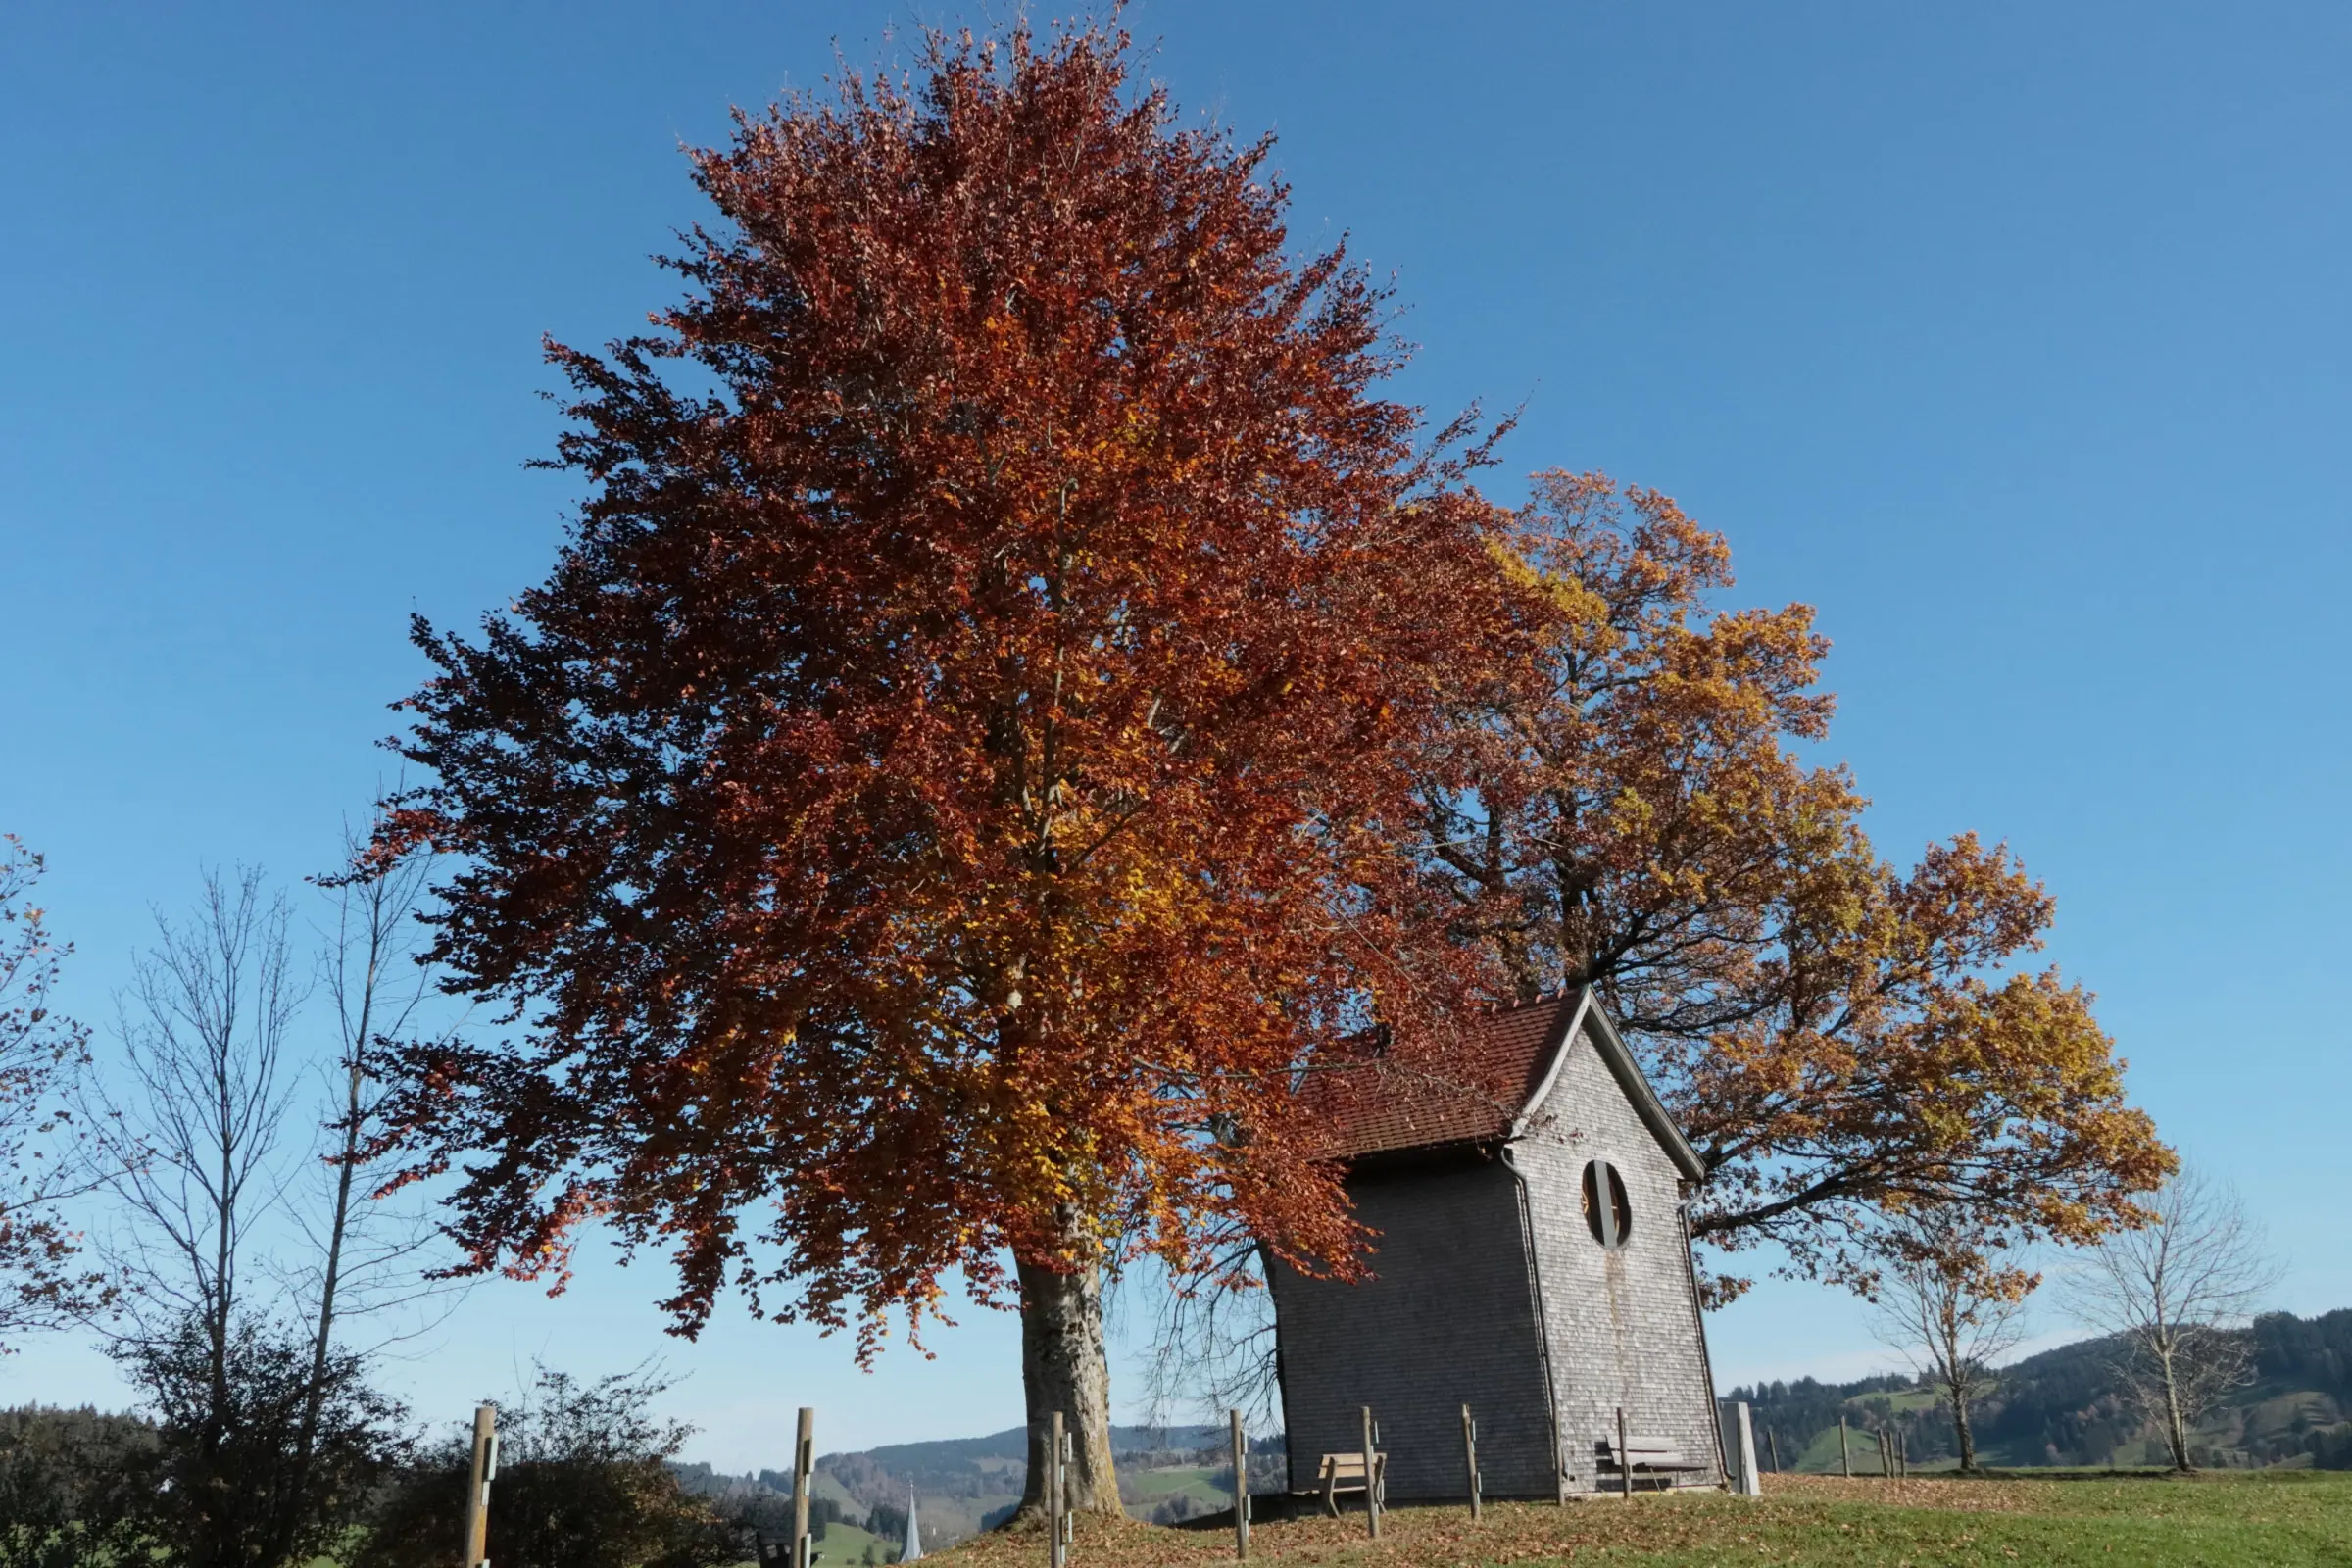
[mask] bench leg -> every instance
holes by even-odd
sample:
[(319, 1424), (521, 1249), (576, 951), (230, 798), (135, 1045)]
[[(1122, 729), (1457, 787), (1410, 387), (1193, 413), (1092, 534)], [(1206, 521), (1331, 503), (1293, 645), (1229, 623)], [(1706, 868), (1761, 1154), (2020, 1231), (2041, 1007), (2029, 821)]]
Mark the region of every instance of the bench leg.
[(1336, 1502), (1336, 1477), (1327, 1480), (1324, 1494), (1324, 1500), (1328, 1513), (1335, 1519), (1341, 1515)]

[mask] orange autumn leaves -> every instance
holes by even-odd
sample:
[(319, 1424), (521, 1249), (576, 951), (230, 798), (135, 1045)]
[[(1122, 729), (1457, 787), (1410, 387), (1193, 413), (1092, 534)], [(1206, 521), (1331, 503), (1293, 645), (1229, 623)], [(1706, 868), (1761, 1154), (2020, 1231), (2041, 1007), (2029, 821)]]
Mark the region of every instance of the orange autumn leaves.
[(1793, 748), (1824, 737), (1833, 701), (1816, 686), (1825, 644), (1807, 607), (1722, 612), (1713, 600), (1731, 582), (1728, 547), (1664, 497), (1591, 474), (1544, 473), (1498, 544), (1520, 635), (1513, 655), (1461, 694), (1442, 756), (1448, 771), (1422, 791), (1434, 865), (1456, 901), (1458, 935), (1491, 951), (1520, 994), (1592, 983), (1644, 1048), (1647, 1067), (1712, 1172), (1692, 1210), (1694, 1232), (1729, 1251), (1777, 1241), (1798, 1270), (1862, 1281), (1873, 1267), (1885, 1215), (1933, 1206), (1957, 1210), (1989, 1237), (2083, 1240), (2132, 1213), (2131, 1200), (2171, 1167), (2147, 1118), (2127, 1103), (2119, 1064), (2082, 993), (2053, 972), (2000, 972), (2038, 948), (2053, 903), (2006, 851), (1962, 833), (1906, 872), (1880, 859), (1859, 823), (1865, 802), (1842, 767), (1809, 765)]
[(1729, 553), (1659, 495), (1553, 473), (1527, 510), (1501, 513), (1466, 484), (1484, 451), (1380, 395), (1400, 352), (1382, 332), (1388, 300), (1339, 254), (1295, 259), (1266, 148), (1180, 127), (1163, 93), (1136, 90), (1115, 32), (936, 41), (913, 87), (851, 76), (829, 100), (792, 99), (694, 161), (718, 221), (671, 259), (687, 297), (604, 354), (550, 348), (575, 391), (558, 457), (588, 492), (553, 572), (470, 638), (416, 625), (433, 667), (401, 749), (430, 782), (403, 801), (394, 833), (459, 856), (434, 950), (462, 990), (504, 1008), (504, 1032), (414, 1046), (398, 1109), (417, 1170), (458, 1168), (450, 1221), (479, 1266), (559, 1275), (580, 1224), (600, 1218), (675, 1265), (670, 1310), (689, 1333), (731, 1287), (768, 1312), (857, 1328), (869, 1351), (889, 1315), (920, 1320), (957, 1272), (996, 1289), (1004, 1263), (1080, 1268), (1143, 1248), (1184, 1271), (1234, 1227), (1342, 1268), (1359, 1243), (1296, 1081), (1373, 1020), (1435, 1060), (1478, 1003), (1561, 984), (1600, 984), (1711, 1164), (1698, 1227), (1728, 1248), (1771, 1236), (1807, 1267), (1848, 1269), (1878, 1211), (1919, 1201), (1974, 1203), (2016, 1228), (2075, 1236), (2110, 1217), (2165, 1161), (2079, 994), (2052, 978), (1984, 979), (2047, 925), (2047, 901), (2004, 856), (1963, 838), (1899, 874), (1870, 851), (1850, 779), (1792, 756), (1830, 717), (1809, 611), (1716, 612)]

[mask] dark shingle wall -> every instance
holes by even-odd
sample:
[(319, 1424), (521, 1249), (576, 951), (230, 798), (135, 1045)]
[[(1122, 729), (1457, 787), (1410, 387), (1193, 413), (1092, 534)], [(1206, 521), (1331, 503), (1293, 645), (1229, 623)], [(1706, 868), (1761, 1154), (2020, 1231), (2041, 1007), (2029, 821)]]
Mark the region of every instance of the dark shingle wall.
[(1393, 1500), (1462, 1500), (1465, 1486), (1459, 1411), (1468, 1402), (1478, 1417), (1481, 1461), (1489, 1495), (1551, 1495), (1555, 1485), (1516, 1181), (1497, 1161), (1480, 1161), (1360, 1177), (1349, 1184), (1359, 1219), (1381, 1232), (1372, 1265), (1379, 1277), (1355, 1287), (1277, 1271), (1275, 1281), (1293, 1487), (1310, 1487), (1321, 1455), (1360, 1449), (1360, 1407), (1372, 1405), (1391, 1465), (1389, 1493)]

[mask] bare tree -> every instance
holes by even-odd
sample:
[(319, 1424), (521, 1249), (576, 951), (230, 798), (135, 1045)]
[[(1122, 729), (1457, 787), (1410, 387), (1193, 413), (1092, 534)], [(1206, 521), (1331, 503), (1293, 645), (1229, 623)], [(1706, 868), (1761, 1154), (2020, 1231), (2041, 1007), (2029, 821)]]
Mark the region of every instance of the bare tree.
[(2040, 1276), (1996, 1264), (1984, 1241), (1955, 1210), (1936, 1208), (1902, 1215), (1888, 1239), (1889, 1261), (1879, 1277), (1877, 1296), (1879, 1337), (1910, 1359), (1916, 1372), (1937, 1392), (1951, 1409), (1960, 1470), (1973, 1473), (1978, 1467), (1970, 1409), (1998, 1383), (1993, 1363), (2022, 1341), (2022, 1308)]
[(1119, 1290), (1138, 1286), (1150, 1292), (1153, 1308), (1152, 1350), (1144, 1370), (1147, 1424), (1172, 1424), (1178, 1412), (1189, 1411), (1205, 1419), (1239, 1407), (1254, 1427), (1279, 1423), (1275, 1322), (1263, 1250), (1251, 1239), (1239, 1234), (1220, 1238), (1207, 1266), (1193, 1275), (1162, 1280), (1152, 1271), (1118, 1279)]
[(2250, 1219), (2236, 1191), (2185, 1166), (2143, 1203), (2151, 1218), (2143, 1228), (2113, 1233), (2090, 1252), (2088, 1265), (2070, 1279), (2069, 1302), (2084, 1325), (2119, 1338), (2124, 1350), (2117, 1370), (2144, 1414), (2160, 1425), (2178, 1471), (2192, 1470), (2187, 1434), (2226, 1395), (2253, 1381), (2253, 1348), (2242, 1327), (2281, 1272), (2266, 1252), (2261, 1228)]
[(129, 990), (118, 1000), (123, 1083), (96, 1100), (94, 1121), (122, 1219), (106, 1240), (109, 1256), (127, 1283), (124, 1342), (151, 1343), (178, 1335), (187, 1321), (201, 1326), (220, 1409), (227, 1409), (231, 1332), (244, 1298), (255, 1232), (283, 1201), (283, 1130), (290, 1103), (287, 1037), (306, 989), (292, 962), (287, 903), (267, 889), (260, 870), (240, 867), (233, 876), (208, 871), (198, 905), (184, 921), (156, 913), (157, 942), (137, 958)]
[[(380, 1429), (393, 1407), (364, 1391), (367, 1356), (339, 1343), (346, 1318), (411, 1301), (420, 1290), (417, 1226), (383, 1226), (369, 1203), (365, 1152), (377, 1105), (372, 1054), (385, 1034), (405, 1027), (425, 987), (412, 957), (409, 918), (422, 885), (422, 866), (359, 862), (348, 875), (324, 880), (336, 913), (318, 965), (337, 1016), (330, 1095), (314, 1123), (324, 1140), (310, 1162), (293, 1119), (310, 1104), (305, 1068), (328, 1054), (298, 1054), (295, 1017), (309, 991), (295, 958), (289, 904), (254, 870), (208, 874), (197, 908), (184, 921), (157, 915), (157, 936), (121, 1002), (122, 1083), (97, 1102), (109, 1180), (122, 1211), (107, 1247), (128, 1289), (114, 1347), (164, 1419), (164, 1443), (191, 1489), (245, 1502), (199, 1508), (181, 1558), (208, 1564), (277, 1564), (358, 1505), (339, 1476), (393, 1438)], [(267, 1367), (268, 1396), (245, 1385)]]
[[(334, 1383), (329, 1374), (345, 1319), (391, 1312), (453, 1289), (426, 1276), (419, 1257), (437, 1240), (430, 1221), (412, 1207), (396, 1212), (375, 1201), (368, 1173), (382, 1093), (376, 1061), (382, 1042), (403, 1036), (430, 990), (430, 970), (420, 961), (416, 914), (429, 883), (431, 860), (422, 854), (388, 858), (369, 850), (371, 834), (347, 831), (345, 871), (314, 880), (332, 901), (332, 928), (323, 935), (319, 980), (335, 1010), (337, 1038), (323, 1158), (330, 1175), (321, 1213), (296, 1212), (308, 1242), (296, 1289), (315, 1302), (311, 1340), (311, 1378), (297, 1435), (298, 1463), (307, 1470), (314, 1454), (321, 1412)], [(367, 1350), (379, 1350), (399, 1334), (389, 1334)]]
[[(241, 867), (232, 875), (208, 871), (197, 906), (181, 920), (156, 911), (156, 943), (135, 958), (131, 983), (118, 999), (122, 1080), (96, 1090), (95, 1136), (119, 1212), (102, 1248), (123, 1285), (121, 1316), (105, 1323), (116, 1357), (144, 1391), (160, 1421), (159, 1444), (175, 1460), (176, 1480), (203, 1476), (206, 1498), (277, 1491), (254, 1453), (242, 1349), (276, 1325), (247, 1298), (270, 1298), (267, 1269), (257, 1268), (256, 1237), (283, 1203), (283, 1129), (289, 1106), (288, 1036), (305, 990), (292, 962), (287, 901), (268, 890), (260, 870)], [(165, 1544), (168, 1560), (222, 1568), (274, 1561), (247, 1512), (206, 1505)]]
[(43, 871), (43, 860), (12, 835), (0, 835), (0, 1346), (10, 1346), (26, 1331), (55, 1326), (104, 1304), (110, 1296), (105, 1277), (82, 1266), (77, 1239), (61, 1218), (58, 1206), (87, 1190), (91, 1180), (65, 1096), (88, 1061), (87, 1029), (53, 1010), (49, 1002), (69, 948), (50, 937), (42, 909), (26, 901)]

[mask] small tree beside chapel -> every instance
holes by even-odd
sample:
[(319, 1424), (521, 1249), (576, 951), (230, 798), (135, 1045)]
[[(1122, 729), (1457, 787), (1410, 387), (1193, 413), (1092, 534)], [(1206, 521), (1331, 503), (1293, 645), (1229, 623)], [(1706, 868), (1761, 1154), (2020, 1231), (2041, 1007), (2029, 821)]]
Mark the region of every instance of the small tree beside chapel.
[(2135, 1408), (2158, 1432), (2175, 1469), (2185, 1474), (2195, 1467), (2192, 1441), (2196, 1426), (2231, 1393), (2256, 1381), (2255, 1344), (2245, 1327), (2282, 1272), (2268, 1254), (2262, 1231), (2234, 1189), (2185, 1167), (2148, 1200), (2149, 1224), (2105, 1237), (2068, 1280), (2070, 1302), (2082, 1323), (2116, 1340), (2114, 1370)]
[(1908, 1358), (1924, 1383), (1936, 1393), (1951, 1413), (1959, 1471), (1978, 1471), (1973, 1407), (1998, 1386), (1995, 1363), (2017, 1348), (2024, 1338), (2026, 1300), (2040, 1283), (2039, 1275), (2002, 1263), (1965, 1218), (1945, 1208), (1900, 1215), (1890, 1227), (1886, 1243), (1890, 1255), (1877, 1282), (1878, 1330), (1885, 1343)]

